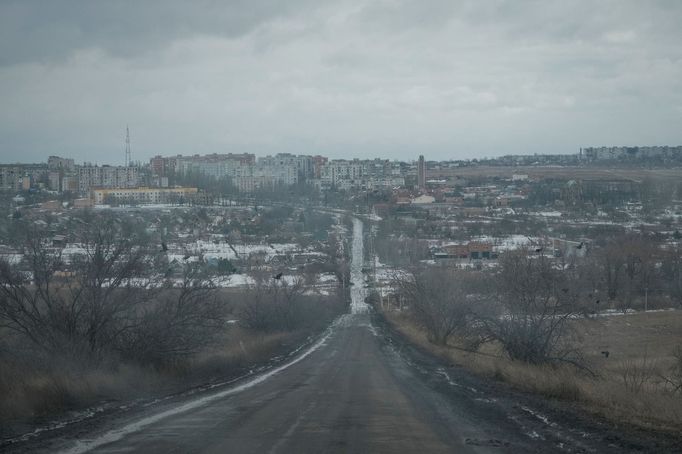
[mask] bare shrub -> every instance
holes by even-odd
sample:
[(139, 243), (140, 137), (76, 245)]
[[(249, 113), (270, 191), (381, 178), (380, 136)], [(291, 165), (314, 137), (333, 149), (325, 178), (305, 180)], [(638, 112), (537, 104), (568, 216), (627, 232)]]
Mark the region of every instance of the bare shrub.
[(641, 393), (648, 385), (652, 384), (654, 379), (656, 376), (656, 371), (654, 363), (647, 357), (646, 353), (642, 359), (630, 359), (623, 361), (619, 373), (620, 377), (624, 386), (629, 392), (637, 394)]
[(660, 377), (665, 383), (669, 391), (673, 394), (682, 394), (682, 345), (678, 345), (673, 351), (673, 363), (666, 374), (661, 374)]

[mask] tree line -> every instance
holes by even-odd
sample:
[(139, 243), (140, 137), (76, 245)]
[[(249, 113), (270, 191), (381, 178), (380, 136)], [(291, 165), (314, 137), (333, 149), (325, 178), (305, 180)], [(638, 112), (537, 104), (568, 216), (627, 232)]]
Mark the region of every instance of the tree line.
[(79, 248), (73, 253), (65, 254), (63, 247), (52, 247), (52, 234), (48, 228), (27, 222), (19, 228), (19, 253), (22, 259), (13, 263), (0, 259), (0, 340), (27, 345), (34, 351), (48, 355), (65, 355), (96, 362), (113, 353), (126, 358), (161, 363), (192, 354), (208, 344), (224, 325), (227, 314), (225, 305), (218, 300), (215, 287), (200, 264), (183, 264), (172, 280), (170, 265), (160, 243), (148, 235), (132, 220), (104, 213), (77, 218), (71, 229), (71, 241)]
[(480, 271), (440, 267), (414, 267), (408, 274), (395, 277), (396, 297), (405, 303), (413, 317), (425, 330), (431, 343), (446, 345), (452, 338), (473, 351), (484, 342), (496, 342), (510, 359), (536, 364), (558, 362), (581, 364), (580, 352), (576, 349), (575, 334), (571, 320), (590, 316), (609, 308), (624, 311), (640, 308), (679, 306), (682, 297), (680, 285), (682, 281), (682, 251), (679, 245), (663, 247), (640, 235), (625, 235), (605, 242), (583, 257), (555, 258), (538, 251), (523, 249), (502, 254), (496, 269)]

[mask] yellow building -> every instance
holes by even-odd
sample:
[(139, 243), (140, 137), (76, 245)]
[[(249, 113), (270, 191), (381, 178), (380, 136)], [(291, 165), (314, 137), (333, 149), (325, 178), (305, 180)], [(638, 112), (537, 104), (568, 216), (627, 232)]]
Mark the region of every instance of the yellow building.
[(142, 187), (138, 188), (122, 188), (100, 189), (92, 189), (91, 194), (92, 200), (96, 205), (100, 205), (115, 202), (124, 203), (128, 202), (140, 204), (150, 204), (175, 203), (187, 200), (198, 193), (198, 189), (191, 187), (167, 188), (151, 188)]

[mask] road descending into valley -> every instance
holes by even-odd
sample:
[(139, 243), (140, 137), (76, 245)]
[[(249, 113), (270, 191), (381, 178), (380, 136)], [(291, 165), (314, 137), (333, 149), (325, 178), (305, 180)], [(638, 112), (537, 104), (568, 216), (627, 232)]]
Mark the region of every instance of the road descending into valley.
[(74, 454), (86, 452), (112, 453), (351, 453), (588, 452), (624, 452), (655, 449), (652, 445), (642, 445), (610, 432), (607, 426), (595, 426), (543, 404), (541, 399), (524, 395), (475, 377), (460, 368), (448, 365), (408, 344), (392, 333), (371, 312), (364, 302), (362, 221), (355, 219), (352, 249), (352, 300), (350, 313), (339, 318), (320, 339), (288, 361), (256, 376), (173, 403), (150, 408), (136, 416), (62, 439), (48, 450)]

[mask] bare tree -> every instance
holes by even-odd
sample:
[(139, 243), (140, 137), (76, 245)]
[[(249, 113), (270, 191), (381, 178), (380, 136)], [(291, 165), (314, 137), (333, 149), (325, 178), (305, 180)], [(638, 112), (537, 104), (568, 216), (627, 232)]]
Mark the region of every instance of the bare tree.
[(242, 303), (239, 312), (239, 316), (240, 324), (246, 328), (258, 331), (266, 331), (272, 328), (272, 319), (270, 303), (266, 285), (257, 281), (256, 284), (250, 287), (242, 298)]
[(184, 358), (196, 353), (212, 343), (220, 332), (224, 329), (228, 305), (217, 297), (217, 288), (200, 265), (189, 264), (184, 267), (182, 282), (167, 281), (162, 291), (155, 295), (154, 299), (137, 310), (133, 315), (134, 321), (119, 341), (117, 348), (127, 356), (142, 362), (150, 362), (158, 365)]
[(68, 296), (80, 313), (80, 329), (91, 351), (95, 352), (112, 345), (120, 334), (128, 329), (130, 318), (134, 316), (135, 308), (147, 303), (153, 299), (158, 290), (160, 276), (155, 268), (155, 257), (158, 253), (136, 235), (126, 231), (131, 226), (103, 217), (92, 221), (77, 233), (76, 240), (83, 251), (72, 257), (70, 267), (74, 278), (66, 280), (69, 289)]
[(426, 330), (429, 341), (439, 345), (445, 345), (453, 335), (459, 335), (463, 337), (470, 331), (470, 317), (472, 313), (473, 298), (467, 295), (466, 277), (465, 272), (439, 268), (418, 271), (407, 277), (401, 276), (393, 280), (407, 302), (410, 310), (418, 322), (422, 324)]
[(632, 307), (634, 296), (648, 288), (653, 272), (653, 244), (641, 237), (627, 237), (621, 244), (621, 250), (625, 257), (625, 264), (624, 269), (626, 293), (621, 304), (621, 310), (626, 311)]
[(282, 322), (285, 328), (292, 329), (296, 327), (303, 318), (302, 310), (300, 302), (306, 288), (303, 277), (297, 275), (292, 281), (282, 280), (274, 286), (276, 290), (276, 299), (279, 300), (277, 315)]
[(636, 235), (623, 235), (611, 240), (603, 247), (597, 251), (596, 255), (609, 299), (617, 302), (617, 306), (624, 311), (631, 309), (636, 298), (642, 295), (648, 290), (656, 276), (655, 266), (657, 249), (653, 242), (644, 237)]
[(284, 330), (290, 330), (296, 328), (304, 318), (301, 312), (301, 299), (305, 288), (303, 278), (297, 278), (290, 282), (285, 278), (281, 277), (277, 279), (272, 278), (268, 281), (258, 281), (248, 291), (239, 315), (240, 320), (243, 325), (251, 329), (263, 331)]
[(248, 289), (240, 300), (236, 313), (241, 325), (248, 329), (264, 332), (287, 331), (293, 331), (301, 329), (319, 328), (326, 325), (334, 317), (347, 308), (347, 301), (340, 290), (338, 295), (322, 295), (309, 292), (305, 284), (305, 280), (302, 276), (294, 279), (285, 276), (278, 279), (271, 278), (269, 281), (257, 282)]
[(53, 348), (72, 336), (75, 327), (70, 322), (74, 311), (70, 304), (62, 298), (61, 294), (53, 283), (55, 274), (63, 265), (61, 253), (46, 250), (46, 233), (37, 229), (26, 230), (24, 249), (25, 259), (25, 268), (0, 259), (0, 327), (11, 330), (23, 336), (37, 346), (46, 349)]
[(682, 245), (677, 243), (665, 252), (662, 262), (662, 280), (665, 282), (671, 297), (675, 300), (679, 306), (682, 301)]
[(614, 242), (610, 242), (600, 251), (599, 258), (603, 272), (607, 295), (609, 300), (613, 300), (618, 296), (621, 281), (623, 277), (623, 270), (625, 265), (623, 256), (620, 250), (619, 245)]
[(556, 361), (566, 361), (578, 364), (578, 352), (571, 342), (569, 320), (582, 313), (577, 304), (574, 291), (565, 286), (562, 275), (553, 267), (550, 258), (543, 256), (530, 256), (525, 249), (504, 254), (500, 259), (501, 269), (497, 277), (498, 284), (499, 300), (504, 311), (501, 315), (482, 319), (491, 337), (499, 342), (504, 350), (511, 359), (535, 364)]
[(25, 264), (21, 267), (0, 261), (0, 325), (23, 335), (37, 346), (47, 351), (65, 351), (66, 347), (84, 351), (95, 357), (104, 349), (112, 345), (125, 327), (132, 308), (150, 297), (154, 275), (154, 258), (148, 247), (128, 231), (127, 227), (106, 217), (100, 217), (81, 224), (73, 235), (81, 251), (66, 258), (60, 249), (51, 247), (48, 231), (35, 229), (27, 230), (24, 245)]

